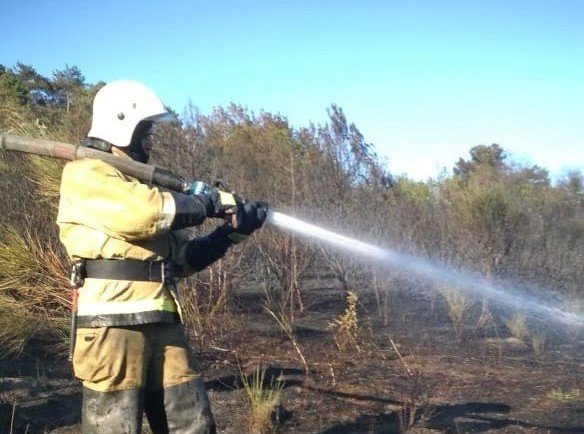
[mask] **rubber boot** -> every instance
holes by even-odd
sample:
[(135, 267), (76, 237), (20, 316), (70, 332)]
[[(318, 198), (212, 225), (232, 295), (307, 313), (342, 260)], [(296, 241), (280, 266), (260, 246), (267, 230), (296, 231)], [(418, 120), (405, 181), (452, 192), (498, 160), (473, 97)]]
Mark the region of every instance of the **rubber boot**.
[(142, 390), (129, 390), (109, 392), (99, 392), (83, 387), (83, 393), (82, 416), (82, 434), (140, 434), (142, 426), (142, 417), (143, 411), (142, 394)]
[(156, 434), (216, 434), (216, 429), (207, 394), (203, 380), (200, 378), (166, 388), (159, 392), (147, 392), (145, 410), (152, 431)]
[(164, 404), (164, 392), (163, 388), (158, 390), (145, 390), (144, 408), (151, 431), (155, 434), (167, 434), (169, 433), (165, 407)]

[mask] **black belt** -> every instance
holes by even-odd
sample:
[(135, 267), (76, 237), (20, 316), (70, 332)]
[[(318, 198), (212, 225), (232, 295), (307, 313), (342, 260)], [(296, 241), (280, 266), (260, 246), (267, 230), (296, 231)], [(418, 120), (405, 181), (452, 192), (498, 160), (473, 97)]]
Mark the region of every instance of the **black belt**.
[(84, 261), (84, 270), (83, 277), (113, 280), (142, 281), (159, 282), (168, 282), (172, 280), (172, 269), (171, 264), (161, 261), (119, 260), (112, 260), (104, 259), (100, 260), (94, 259), (88, 259)]

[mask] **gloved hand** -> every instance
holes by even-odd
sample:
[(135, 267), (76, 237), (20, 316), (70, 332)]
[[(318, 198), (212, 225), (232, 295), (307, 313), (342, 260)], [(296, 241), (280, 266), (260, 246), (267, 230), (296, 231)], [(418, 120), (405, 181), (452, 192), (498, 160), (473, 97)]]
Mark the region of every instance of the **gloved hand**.
[(233, 194), (219, 190), (215, 187), (210, 187), (200, 192), (196, 195), (203, 203), (207, 211), (207, 217), (214, 217), (218, 218), (225, 217), (227, 214), (235, 209), (237, 204)]
[(230, 224), (232, 231), (232, 233), (228, 235), (233, 242), (237, 243), (242, 241), (253, 232), (261, 227), (267, 218), (268, 212), (268, 204), (260, 201), (248, 201), (246, 202), (238, 202)]

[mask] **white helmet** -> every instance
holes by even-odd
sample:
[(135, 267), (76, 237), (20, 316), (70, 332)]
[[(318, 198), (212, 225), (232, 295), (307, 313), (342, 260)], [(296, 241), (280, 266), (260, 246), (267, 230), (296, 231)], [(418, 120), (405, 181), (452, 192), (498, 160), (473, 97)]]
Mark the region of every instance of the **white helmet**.
[(140, 121), (163, 121), (172, 119), (172, 115), (168, 112), (160, 98), (147, 87), (139, 82), (128, 80), (118, 80), (108, 83), (98, 91), (94, 99), (93, 108), (92, 124), (88, 136), (106, 141), (118, 147), (129, 147), (135, 129)]

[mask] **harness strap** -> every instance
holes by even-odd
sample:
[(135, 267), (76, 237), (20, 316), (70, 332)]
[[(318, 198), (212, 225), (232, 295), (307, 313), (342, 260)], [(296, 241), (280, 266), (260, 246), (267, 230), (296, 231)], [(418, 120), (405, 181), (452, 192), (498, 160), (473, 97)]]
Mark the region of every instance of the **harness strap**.
[(89, 278), (93, 278), (115, 280), (139, 281), (162, 282), (168, 282), (172, 281), (172, 269), (171, 264), (160, 261), (120, 260), (96, 259), (88, 259), (84, 261), (85, 267), (84, 277)]

